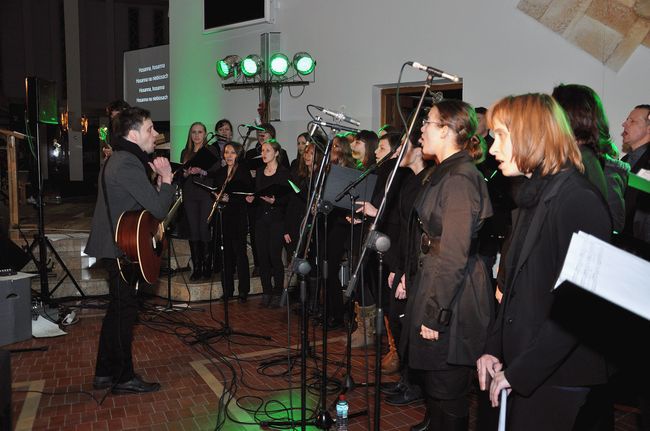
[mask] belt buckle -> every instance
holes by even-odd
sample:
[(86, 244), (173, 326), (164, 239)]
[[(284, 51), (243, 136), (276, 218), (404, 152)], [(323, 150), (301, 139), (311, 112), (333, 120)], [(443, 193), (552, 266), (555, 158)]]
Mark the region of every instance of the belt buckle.
[(428, 254), (431, 249), (431, 241), (428, 234), (424, 232), (421, 235), (420, 248), (420, 252), (423, 254)]

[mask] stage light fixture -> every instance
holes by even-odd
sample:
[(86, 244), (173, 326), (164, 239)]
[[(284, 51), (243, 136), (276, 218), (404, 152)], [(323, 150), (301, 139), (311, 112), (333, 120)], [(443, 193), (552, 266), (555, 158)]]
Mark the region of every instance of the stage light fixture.
[(261, 71), (263, 63), (262, 59), (257, 55), (253, 54), (249, 55), (242, 60), (240, 64), (241, 71), (246, 77), (250, 78), (258, 75)]
[(270, 71), (272, 75), (277, 76), (283, 76), (287, 73), (289, 66), (289, 61), (288, 57), (284, 54), (280, 53), (276, 53), (271, 56), (270, 61)]
[(222, 79), (226, 79), (232, 76), (236, 75), (236, 69), (240, 61), (240, 57), (236, 55), (228, 55), (222, 59), (217, 61), (216, 65), (216, 69), (217, 73)]
[(307, 75), (313, 72), (317, 63), (314, 60), (311, 55), (305, 52), (299, 52), (294, 55), (292, 63), (297, 73), (301, 75)]

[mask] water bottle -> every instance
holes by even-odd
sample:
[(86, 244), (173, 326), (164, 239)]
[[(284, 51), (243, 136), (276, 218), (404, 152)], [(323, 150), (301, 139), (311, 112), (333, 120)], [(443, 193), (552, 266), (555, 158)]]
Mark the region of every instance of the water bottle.
[(348, 403), (345, 397), (345, 395), (341, 394), (337, 402), (336, 407), (337, 420), (336, 418), (336, 431), (348, 431)]

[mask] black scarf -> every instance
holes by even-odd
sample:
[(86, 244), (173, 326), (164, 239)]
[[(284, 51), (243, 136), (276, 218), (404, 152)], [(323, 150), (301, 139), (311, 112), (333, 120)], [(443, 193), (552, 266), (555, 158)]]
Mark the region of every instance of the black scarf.
[(522, 208), (531, 208), (536, 206), (545, 188), (554, 175), (548, 175), (542, 176), (539, 167), (533, 173), (531, 177), (523, 182), (520, 187), (514, 198), (517, 207)]
[(152, 172), (152, 170), (148, 163), (152, 161), (152, 156), (143, 151), (138, 145), (122, 137), (115, 137), (111, 143), (114, 151), (125, 151), (130, 153), (136, 156), (141, 162), (144, 166), (148, 177)]

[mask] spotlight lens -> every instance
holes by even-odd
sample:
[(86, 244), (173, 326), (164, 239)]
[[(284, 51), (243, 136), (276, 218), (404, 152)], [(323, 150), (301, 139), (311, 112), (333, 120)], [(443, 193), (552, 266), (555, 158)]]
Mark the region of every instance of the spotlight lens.
[(227, 78), (230, 74), (230, 66), (223, 60), (218, 60), (216, 64), (216, 70), (218, 75), (223, 79)]
[(315, 66), (315, 62), (309, 54), (305, 53), (299, 53), (294, 56), (294, 67), (298, 73), (302, 75), (307, 75), (314, 71)]
[(270, 70), (272, 74), (278, 76), (282, 76), (286, 74), (288, 70), (289, 65), (289, 61), (287, 56), (280, 53), (276, 53), (271, 57), (270, 64)]
[(258, 59), (251, 56), (244, 58), (241, 64), (241, 68), (242, 72), (245, 76), (250, 77), (255, 76), (259, 71), (258, 63)]

